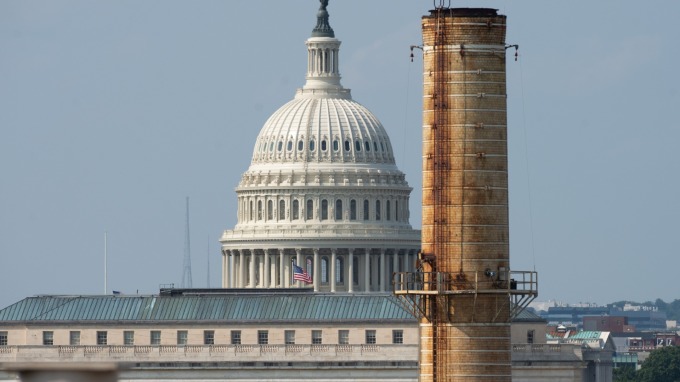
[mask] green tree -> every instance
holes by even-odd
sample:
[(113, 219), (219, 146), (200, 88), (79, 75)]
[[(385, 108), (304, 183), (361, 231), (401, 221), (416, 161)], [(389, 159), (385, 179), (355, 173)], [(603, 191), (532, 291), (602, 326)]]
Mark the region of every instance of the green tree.
[(614, 369), (613, 376), (613, 382), (636, 382), (637, 380), (636, 371), (634, 366), (626, 365)]
[(680, 381), (680, 347), (672, 346), (668, 346), (657, 349), (651, 352), (648, 358), (643, 363), (641, 368), (637, 373), (638, 380), (642, 382), (673, 382)]

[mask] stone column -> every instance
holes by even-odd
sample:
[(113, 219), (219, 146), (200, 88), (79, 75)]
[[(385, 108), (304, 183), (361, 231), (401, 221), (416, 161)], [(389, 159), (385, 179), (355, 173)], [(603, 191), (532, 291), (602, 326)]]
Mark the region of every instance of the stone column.
[(385, 262), (385, 249), (381, 247), (380, 254), (380, 264), (378, 272), (379, 276), (380, 290), (381, 292), (385, 292), (385, 275), (386, 271)]
[(331, 257), (331, 267), (330, 282), (331, 292), (335, 292), (336, 290), (336, 267), (337, 249), (332, 247), (331, 252), (332, 256)]
[(314, 292), (319, 292), (319, 286), (320, 282), (319, 277), (320, 266), (319, 259), (319, 248), (314, 248), (313, 251), (314, 255), (313, 262), (313, 282)]
[(348, 284), (347, 290), (349, 293), (353, 293), (353, 279), (354, 271), (353, 273), (354, 267), (354, 249), (349, 247), (348, 252), (348, 277), (346, 277)]
[(245, 278), (246, 280), (245, 274), (246, 270), (245, 269), (245, 262), (246, 264), (245, 254), (243, 249), (239, 249), (239, 259), (238, 257), (239, 264), (239, 273), (238, 282), (239, 288), (244, 288), (245, 286)]
[(263, 288), (271, 288), (270, 281), (271, 270), (270, 263), (270, 258), (269, 249), (264, 249), (264, 260), (263, 281)]
[(399, 249), (395, 247), (393, 255), (393, 273), (389, 275), (390, 284), (393, 280), (393, 274), (396, 273), (400, 271), (399, 268)]
[(249, 274), (249, 287), (254, 288), (256, 287), (255, 272), (255, 249), (251, 249), (250, 252)]
[(221, 287), (223, 288), (227, 287), (227, 279), (229, 276), (227, 272), (227, 258), (228, 260), (227, 250), (223, 250), (222, 253), (222, 270)]
[(285, 279), (285, 258), (284, 249), (280, 247), (279, 252), (279, 264), (280, 268), (279, 271), (280, 283), (279, 287), (283, 288), (287, 287)]
[(234, 251), (229, 249), (228, 254), (229, 254), (228, 259), (228, 266), (227, 264), (228, 269), (227, 271), (229, 276), (228, 277), (226, 288), (234, 288), (235, 271), (234, 266)]
[[(305, 269), (304, 264), (302, 264), (302, 250), (301, 248), (297, 248), (295, 249), (296, 253), (296, 264), (297, 266), (302, 268)], [(299, 288), (303, 286), (302, 282), (297, 280), (296, 285)]]
[(365, 292), (370, 292), (371, 288), (370, 281), (370, 274), (371, 270), (370, 265), (370, 248), (366, 248), (365, 250), (364, 259), (364, 266), (365, 270), (364, 273), (364, 277), (365, 289), (364, 287)]

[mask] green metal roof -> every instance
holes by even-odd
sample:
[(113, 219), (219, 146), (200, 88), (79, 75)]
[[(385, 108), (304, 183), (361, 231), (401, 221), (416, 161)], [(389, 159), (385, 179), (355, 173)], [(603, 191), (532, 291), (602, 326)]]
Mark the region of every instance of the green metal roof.
[(28, 297), (0, 311), (0, 323), (63, 321), (231, 321), (245, 322), (266, 321), (298, 322), (326, 320), (331, 321), (402, 320), (415, 321), (412, 315), (401, 306), (394, 296), (387, 294), (353, 295), (345, 294), (283, 294), (236, 293), (232, 294), (159, 296), (46, 296)]
[(595, 340), (600, 339), (602, 332), (598, 331), (580, 331), (568, 337), (568, 339), (581, 340)]
[(513, 318), (512, 322), (536, 322), (547, 323), (547, 320), (529, 310), (530, 309), (524, 309), (519, 312), (519, 314), (514, 318)]

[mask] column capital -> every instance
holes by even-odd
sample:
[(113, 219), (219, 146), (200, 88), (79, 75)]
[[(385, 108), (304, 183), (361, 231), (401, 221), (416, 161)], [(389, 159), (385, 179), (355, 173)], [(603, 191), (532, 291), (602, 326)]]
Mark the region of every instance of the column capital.
[(320, 249), (318, 248), (313, 248), (313, 252), (315, 256), (316, 255), (318, 256), (320, 252)]

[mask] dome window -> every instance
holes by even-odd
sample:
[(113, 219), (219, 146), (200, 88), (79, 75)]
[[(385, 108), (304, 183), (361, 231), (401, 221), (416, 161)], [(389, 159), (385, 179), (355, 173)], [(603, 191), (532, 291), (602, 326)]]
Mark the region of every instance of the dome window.
[(351, 145), (349, 140), (345, 140), (344, 144), (344, 148), (346, 152), (349, 152), (351, 148)]
[(367, 141), (365, 141), (365, 150), (368, 152), (370, 152), (370, 143)]
[(335, 220), (340, 221), (343, 219), (343, 210), (342, 201), (341, 199), (337, 199), (335, 205)]
[(385, 210), (386, 208), (385, 214), (386, 220), (390, 221), (391, 209), (391, 205), (390, 200), (387, 200), (385, 206)]
[(321, 141), (321, 150), (325, 152), (327, 149), (327, 142), (325, 139)]
[(369, 220), (369, 202), (368, 200), (364, 200), (363, 207), (363, 220)]
[(353, 221), (357, 219), (357, 211), (356, 200), (352, 199), (350, 202), (350, 220)]
[[(285, 220), (285, 202), (284, 200), (280, 200), (279, 202), (278, 215), (278, 220)], [(291, 142), (290, 142), (291, 144), (293, 143)]]
[(310, 140), (309, 145), (309, 149), (310, 151), (314, 151), (315, 149), (315, 140), (311, 139), (313, 140)]
[(356, 140), (355, 143), (355, 150), (358, 152), (362, 151), (361, 150), (361, 142), (358, 140)]
[(273, 201), (271, 200), (270, 199), (267, 203), (267, 220), (273, 220)]
[(321, 220), (327, 220), (328, 218), (328, 201), (324, 199), (324, 200), (321, 201)]
[(313, 200), (309, 199), (306, 203), (306, 219), (308, 220), (312, 220), (313, 218)]
[(279, 152), (282, 151), (283, 147), (283, 143), (284, 142), (280, 141), (278, 143), (278, 150)]
[(298, 200), (294, 200), (293, 202), (292, 215), (292, 219), (294, 220), (298, 220), (299, 218), (299, 202)]
[(298, 143), (298, 148), (297, 146), (298, 151), (302, 151), (304, 147), (304, 143), (301, 139)]
[(288, 151), (292, 151), (293, 147), (293, 143), (292, 141), (288, 141), (287, 148)]
[(399, 221), (399, 202), (397, 199), (395, 202), (395, 220), (398, 221)]
[(343, 257), (338, 256), (336, 259), (336, 282), (339, 283), (344, 283), (344, 261)]
[(377, 221), (381, 220), (381, 204), (380, 200), (377, 200), (375, 205), (376, 219)]
[(374, 151), (378, 152), (376, 151), (378, 151), (378, 146), (377, 142), (374, 141), (373, 144), (374, 142)]
[(269, 147), (270, 152), (273, 151), (274, 146), (274, 142), (272, 141), (270, 144), (270, 149)]
[(383, 142), (380, 142), (381, 150), (384, 151), (385, 151), (384, 144), (383, 146)]
[(337, 139), (333, 141), (333, 149), (336, 153), (339, 149), (339, 143)]

